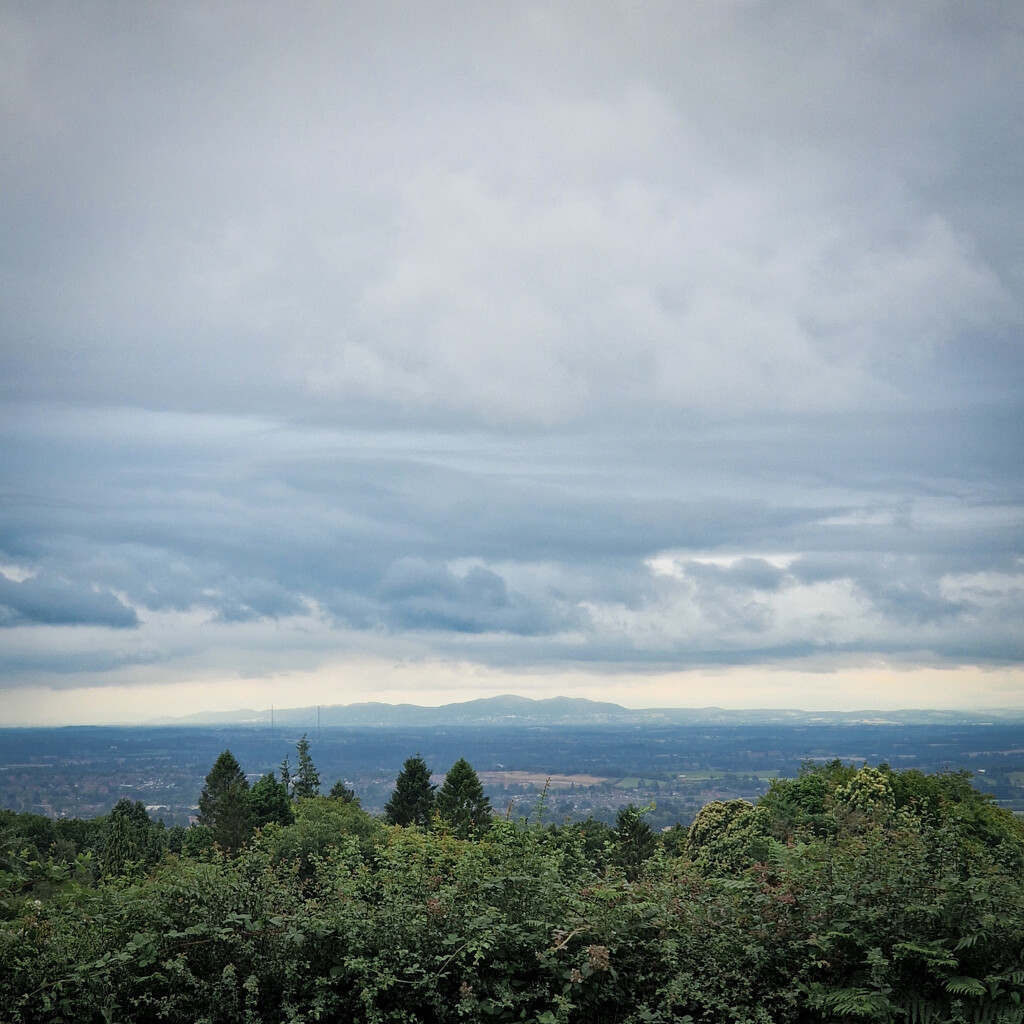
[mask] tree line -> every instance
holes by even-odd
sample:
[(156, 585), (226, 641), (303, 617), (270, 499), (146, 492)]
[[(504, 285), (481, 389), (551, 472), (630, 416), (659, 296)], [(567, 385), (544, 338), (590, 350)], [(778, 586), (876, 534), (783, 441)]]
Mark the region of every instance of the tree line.
[[(290, 825), (294, 820), (294, 806), (302, 800), (320, 795), (320, 777), (312, 758), (308, 739), (304, 735), (297, 744), (297, 766), (293, 772), (287, 755), (280, 768), (280, 778), (267, 772), (250, 788), (244, 771), (229, 749), (222, 752), (207, 775), (198, 802), (197, 831), (193, 833), (193, 844), (217, 845), (226, 852), (238, 851), (257, 831), (271, 824)], [(439, 793), (431, 780), (431, 771), (419, 754), (406, 760), (396, 780), (395, 789), (384, 810), (384, 821), (395, 826), (430, 825), (435, 818), (461, 839), (484, 834), (494, 815), (476, 771), (461, 757), (447, 773)], [(339, 778), (328, 793), (328, 798), (358, 805), (358, 797)]]
[[(1024, 1023), (1024, 824), (975, 789), (967, 773), (896, 771), (887, 766), (807, 765), (796, 779), (775, 780), (759, 802), (710, 802), (689, 826), (652, 834), (642, 808), (623, 807), (614, 829), (599, 822), (549, 822), (540, 804), (526, 821), (492, 814), (470, 765), (456, 762), (439, 788), (419, 756), (406, 760), (384, 819), (372, 817), (340, 789), (322, 795), (311, 757), (250, 786), (225, 751), (207, 776), (201, 810), (208, 820), (173, 836), (128, 802), (107, 816), (101, 848), (74, 849), (95, 823), (54, 823), (51, 845), (33, 817), (0, 811), (0, 1020), (14, 1024), (91, 1021), (256, 1024), (284, 1021), (431, 1023), (484, 1020), (574, 1024), (662, 1022), (967, 1024)], [(250, 817), (235, 846), (217, 839), (216, 830), (234, 828), (239, 807)], [(277, 815), (259, 825), (258, 806)]]

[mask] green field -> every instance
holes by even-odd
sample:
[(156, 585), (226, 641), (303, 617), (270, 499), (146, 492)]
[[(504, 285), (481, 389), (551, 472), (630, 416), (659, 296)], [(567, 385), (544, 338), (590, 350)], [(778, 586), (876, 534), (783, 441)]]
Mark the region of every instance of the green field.
[(766, 783), (778, 777), (780, 773), (759, 773), (755, 772), (743, 773), (736, 773), (711, 770), (707, 771), (696, 771), (681, 773), (676, 777), (680, 783), (708, 781), (718, 779), (736, 779), (753, 778)]

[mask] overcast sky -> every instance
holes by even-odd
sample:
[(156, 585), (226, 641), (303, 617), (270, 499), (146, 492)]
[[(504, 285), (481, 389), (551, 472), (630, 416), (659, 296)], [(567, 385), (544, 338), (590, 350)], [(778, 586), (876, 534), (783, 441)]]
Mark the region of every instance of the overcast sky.
[(1024, 5), (1000, 2), (414, 3), (92, 3), (7, 0), (0, 8), (0, 723), (116, 721), (218, 708), (408, 700), (429, 704), (501, 693), (584, 695), (634, 706), (991, 707), (1024, 703)]

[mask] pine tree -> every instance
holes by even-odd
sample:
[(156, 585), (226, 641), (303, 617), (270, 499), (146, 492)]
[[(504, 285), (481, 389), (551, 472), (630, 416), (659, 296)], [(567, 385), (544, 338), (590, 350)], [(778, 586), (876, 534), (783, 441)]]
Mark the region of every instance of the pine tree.
[(309, 753), (310, 745), (305, 733), (297, 744), (298, 763), (295, 776), (292, 797), (296, 800), (317, 795), (320, 789), (320, 777)]
[(442, 787), (437, 796), (436, 807), (441, 818), (450, 824), (453, 834), (463, 838), (479, 835), (489, 828), (492, 818), (492, 810), (475, 770), (465, 759), (460, 758), (447, 773)]
[(253, 830), (247, 802), (248, 784), (240, 766), (229, 750), (224, 750), (205, 779), (205, 784), (199, 799), (198, 823), (212, 828), (217, 843), (226, 850), (236, 850), (247, 841)]
[(430, 823), (434, 805), (434, 786), (430, 782), (430, 770), (421, 756), (417, 755), (406, 760), (396, 782), (395, 790), (385, 807), (385, 817), (388, 823), (406, 826), (411, 824), (426, 825)]

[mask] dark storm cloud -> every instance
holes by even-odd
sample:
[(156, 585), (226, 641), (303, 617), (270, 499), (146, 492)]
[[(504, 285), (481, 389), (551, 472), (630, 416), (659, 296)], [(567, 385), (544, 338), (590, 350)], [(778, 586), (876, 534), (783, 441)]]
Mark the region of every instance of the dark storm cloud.
[(1024, 192), (1018, 185), (1024, 158), (1024, 13), (1011, 5), (689, 3), (420, 7), (408, 4), (316, 6), (191, 3), (115, 7), (13, 2), (0, 9), (0, 589), (9, 687), (50, 666), (74, 685), (113, 666), (187, 661), (194, 668), (247, 663), (257, 626), (284, 663), (336, 648), (474, 658), (496, 665), (748, 664), (844, 653), (924, 663), (1018, 663), (1024, 656), (1024, 408)]

